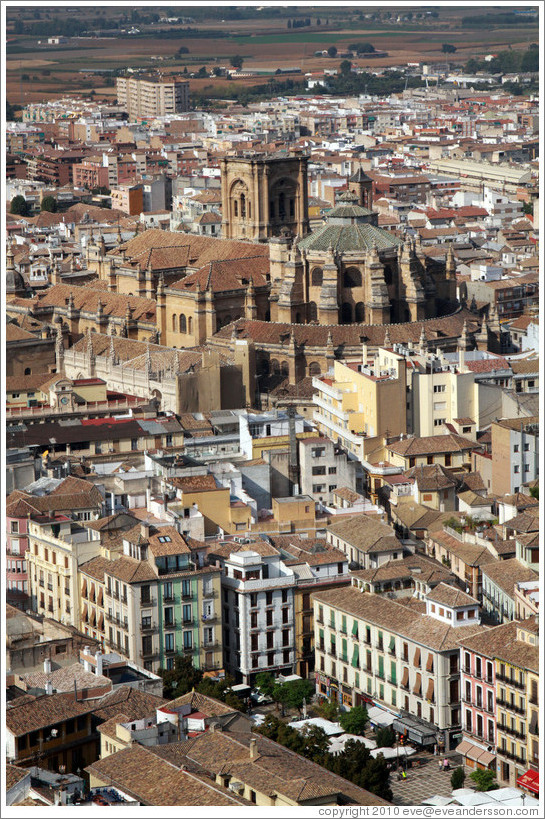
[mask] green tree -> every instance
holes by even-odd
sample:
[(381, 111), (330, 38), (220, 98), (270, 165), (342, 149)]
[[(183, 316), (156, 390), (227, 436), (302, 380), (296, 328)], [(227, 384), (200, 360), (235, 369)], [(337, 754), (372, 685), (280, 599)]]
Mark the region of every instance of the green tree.
[(465, 772), (463, 766), (459, 766), (452, 772), (451, 779), (451, 785), (453, 790), (455, 790), (463, 787), (465, 779)]
[(24, 196), (20, 195), (15, 195), (17, 196), (13, 197), (10, 203), (10, 213), (16, 215), (24, 216), (28, 216), (30, 212), (29, 206)]
[(342, 75), (346, 76), (350, 74), (351, 70), (351, 62), (348, 60), (343, 60), (340, 64), (340, 71)]
[(161, 669), (159, 673), (163, 680), (164, 694), (166, 698), (174, 699), (187, 693), (200, 684), (203, 678), (203, 673), (194, 667), (189, 656), (176, 655), (174, 659), (174, 664), (173, 668), (169, 670)]
[(317, 18), (316, 23), (317, 26), (320, 26), (321, 24), (321, 19), (319, 18)]
[(230, 63), (233, 68), (240, 69), (242, 68), (244, 62), (244, 58), (240, 55), (234, 55), (234, 56), (230, 58)]
[(534, 498), (539, 500), (539, 484), (535, 486), (530, 488), (530, 496)]
[(305, 699), (308, 703), (315, 693), (315, 688), (311, 681), (303, 679), (285, 683), (276, 683), (272, 691), (272, 697), (275, 702), (280, 703), (284, 707), (301, 711)]
[(447, 43), (443, 43), (442, 46), (442, 52), (445, 54), (451, 54), (455, 53), (457, 49), (454, 45)]
[(256, 676), (255, 680), (255, 684), (259, 691), (266, 696), (270, 697), (272, 693), (275, 686), (275, 679), (272, 673), (268, 672), (259, 672)]
[(302, 755), (310, 759), (318, 764), (323, 764), (329, 753), (329, 739), (324, 729), (318, 726), (307, 726), (301, 732), (303, 739)]
[(349, 711), (341, 713), (339, 720), (341, 726), (346, 733), (358, 735), (363, 735), (365, 730), (366, 725), (369, 721), (367, 709), (363, 706), (354, 706)]
[(333, 700), (324, 700), (319, 706), (319, 713), (321, 717), (330, 721), (336, 722), (338, 720), (339, 712), (339, 706), (337, 702)]
[(186, 54), (189, 53), (189, 48), (184, 46), (180, 46), (177, 52), (178, 55)]
[(377, 729), (376, 733), (376, 737), (377, 747), (392, 747), (395, 745), (396, 737), (394, 732), (391, 727), (383, 727)]
[(385, 758), (381, 754), (375, 759), (371, 757), (369, 749), (361, 742), (357, 740), (349, 740), (345, 745), (343, 752), (335, 756), (330, 755), (327, 759), (327, 767), (335, 773), (351, 781), (355, 784), (389, 801), (392, 801), (392, 792), (389, 786), (389, 772)]
[(330, 46), (327, 50), (328, 55), (330, 58), (334, 58), (337, 54), (337, 48), (334, 46)]
[(196, 76), (201, 78), (207, 76), (207, 70), (205, 66), (202, 66), (198, 71)]
[(52, 196), (47, 196), (42, 199), (41, 206), (41, 211), (44, 212), (44, 211), (54, 213), (57, 211), (57, 200)]
[(492, 770), (483, 770), (479, 769), (474, 771), (470, 774), (470, 778), (475, 784), (475, 789), (478, 791), (484, 792), (497, 789), (498, 785), (495, 779), (495, 772)]

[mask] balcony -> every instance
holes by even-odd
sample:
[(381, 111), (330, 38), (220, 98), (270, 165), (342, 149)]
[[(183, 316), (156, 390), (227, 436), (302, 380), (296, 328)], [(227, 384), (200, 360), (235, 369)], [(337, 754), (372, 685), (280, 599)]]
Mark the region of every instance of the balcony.
[(526, 740), (527, 737), (525, 733), (512, 728), (511, 727), (501, 723), (497, 723), (497, 730), (519, 739)]
[(201, 615), (201, 621), (204, 623), (212, 623), (217, 621), (218, 617), (216, 614), (211, 614), (207, 615)]
[(207, 642), (202, 644), (202, 649), (205, 651), (216, 651), (220, 649), (221, 647), (220, 642), (217, 640), (213, 640), (215, 641)]
[(519, 690), (524, 691), (526, 690), (526, 683), (522, 683), (499, 673), (496, 673), (496, 681), (505, 683)]
[(192, 646), (183, 646), (182, 651), (185, 654), (191, 654), (195, 652), (196, 650), (196, 646), (190, 645)]
[(515, 705), (508, 701), (498, 698), (497, 698), (496, 702), (497, 706), (501, 707), (514, 712), (518, 714), (522, 715), (526, 714), (526, 709)]
[(335, 658), (337, 657), (337, 653), (335, 648), (330, 648), (327, 653), (332, 657)]
[[(141, 624), (141, 631), (144, 633), (155, 633), (159, 631), (158, 626), (152, 624), (148, 625)], [(105, 619), (109, 619), (108, 617)]]
[(176, 620), (172, 620), (167, 622), (165, 621), (163, 624), (164, 628), (167, 629), (175, 629), (177, 626), (177, 622)]

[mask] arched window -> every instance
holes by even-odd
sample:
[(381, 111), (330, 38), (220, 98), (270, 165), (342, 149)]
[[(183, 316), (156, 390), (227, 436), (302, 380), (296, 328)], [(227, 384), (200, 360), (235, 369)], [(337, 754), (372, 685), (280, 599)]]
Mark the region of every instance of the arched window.
[(275, 217), (275, 204), (273, 200), (269, 200), (269, 217), (272, 219), (276, 218)]
[(321, 368), (318, 362), (312, 362), (309, 366), (309, 376), (319, 376), (321, 373)]
[(237, 217), (238, 217), (238, 204), (237, 200), (234, 200), (234, 216)]
[(290, 217), (294, 217), (295, 213), (295, 205), (293, 197), (292, 199), (291, 197), (289, 201), (290, 205)]
[(186, 317), (183, 313), (180, 316), (180, 332), (182, 333), (186, 333), (187, 331), (187, 324)]
[(177, 318), (176, 314), (173, 314), (172, 317), (172, 330), (173, 332), (177, 332)]
[(31, 373), (31, 369), (30, 367), (26, 367), (24, 371), (24, 375), (30, 375)]
[(279, 195), (278, 199), (279, 219), (284, 220), (286, 215), (285, 208), (285, 197), (283, 192), (282, 191)]
[(311, 285), (314, 286), (321, 287), (323, 282), (323, 270), (319, 267), (317, 267), (312, 270), (311, 277)]
[(252, 215), (251, 201), (248, 201), (248, 218), (251, 219)]
[(308, 320), (311, 321), (316, 321), (318, 316), (317, 315), (317, 307), (316, 303), (312, 301), (312, 302), (309, 303), (308, 308)]
[(343, 286), (346, 288), (361, 287), (362, 283), (362, 279), (361, 272), (356, 268), (352, 267), (345, 270), (343, 280)]
[(352, 306), (348, 303), (342, 303), (341, 314), (341, 324), (347, 324), (352, 322)]
[(287, 361), (283, 361), (280, 366), (281, 374), (285, 376), (289, 376), (289, 365)]
[(266, 358), (262, 358), (259, 362), (259, 372), (263, 375), (268, 375), (270, 370), (269, 362)]
[(188, 320), (188, 333), (191, 334), (192, 334), (193, 330), (193, 321), (192, 317), (189, 317)]
[(391, 265), (386, 265), (384, 268), (384, 279), (387, 286), (391, 285), (393, 280), (393, 275)]
[(278, 360), (274, 359), (272, 359), (270, 363), (271, 372), (274, 374), (278, 374), (280, 370), (280, 368)]
[(246, 216), (246, 198), (244, 194), (241, 194), (240, 199), (240, 212), (241, 218), (245, 218)]
[(365, 310), (364, 305), (361, 301), (356, 304), (355, 313), (355, 321), (358, 322), (363, 322), (364, 320), (365, 314)]

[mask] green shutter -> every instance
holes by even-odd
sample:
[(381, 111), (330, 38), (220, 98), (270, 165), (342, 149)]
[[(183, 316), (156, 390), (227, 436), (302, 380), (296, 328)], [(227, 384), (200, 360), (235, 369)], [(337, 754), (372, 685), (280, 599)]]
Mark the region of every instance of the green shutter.
[(391, 680), (392, 684), (397, 684), (396, 673), (396, 664), (395, 662), (391, 662), (390, 667), (390, 672)]
[(320, 628), (319, 630), (319, 634), (320, 640), (324, 640), (324, 629)]
[(346, 633), (347, 631), (347, 626), (346, 617), (344, 614), (342, 617), (342, 626), (341, 628), (342, 632)]
[(380, 678), (384, 678), (384, 659), (381, 655), (378, 658), (378, 675)]
[(396, 642), (395, 640), (395, 636), (392, 635), (390, 639), (390, 643), (389, 646), (391, 652), (395, 651)]
[(351, 663), (354, 668), (358, 668), (359, 666), (359, 646), (356, 644), (353, 651), (352, 663)]
[(358, 623), (357, 621), (353, 621), (352, 634), (353, 635), (357, 637), (358, 635)]
[(347, 640), (343, 638), (342, 641), (342, 660), (346, 662), (348, 662), (347, 648)]
[(335, 614), (334, 610), (331, 610), (330, 613), (330, 619), (331, 627), (334, 628), (335, 628)]
[(356, 672), (355, 675), (355, 686), (358, 690), (360, 687), (360, 676), (359, 672)]
[(391, 702), (393, 706), (396, 706), (396, 699), (397, 699), (396, 695), (396, 691), (397, 690), (393, 689), (391, 691)]

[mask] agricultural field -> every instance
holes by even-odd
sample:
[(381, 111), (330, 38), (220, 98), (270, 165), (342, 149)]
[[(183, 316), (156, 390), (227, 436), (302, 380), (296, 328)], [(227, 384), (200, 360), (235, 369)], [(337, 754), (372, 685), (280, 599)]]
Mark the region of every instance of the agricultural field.
[[(198, 18), (190, 25), (139, 24), (138, 36), (69, 37), (64, 45), (47, 45), (47, 38), (26, 35), (24, 29), (31, 17), (28, 9), (21, 11), (24, 21), (15, 29), (17, 9), (8, 9), (6, 76), (7, 100), (21, 105), (75, 93), (83, 96), (94, 91), (96, 98), (115, 99), (114, 81), (89, 72), (127, 68), (159, 68), (164, 73), (196, 72), (203, 66), (209, 71), (218, 66), (229, 67), (231, 57), (237, 54), (244, 58), (244, 70), (271, 71), (287, 66), (300, 68), (302, 73), (337, 67), (341, 59), (315, 56), (315, 52), (334, 46), (342, 53), (353, 42), (371, 42), (378, 51), (388, 52), (387, 58), (372, 58), (362, 55), (352, 62), (362, 67), (382, 68), (412, 61), (443, 62), (442, 43), (449, 42), (458, 50), (448, 58), (452, 65), (508, 47), (523, 49), (538, 39), (537, 24), (532, 19), (512, 28), (462, 27), (462, 17), (468, 14), (468, 8), (441, 9), (440, 18), (408, 21), (393, 25), (387, 21), (362, 19), (358, 9), (321, 8), (317, 9), (289, 7), (280, 9), (274, 17), (222, 21), (219, 8), (207, 20), (200, 9), (183, 6), (183, 13)], [(190, 89), (198, 93), (211, 84), (217, 89), (232, 87), (230, 79), (190, 79)], [(42, 6), (42, 18), (60, 20), (74, 10)], [(287, 28), (290, 15), (310, 16), (311, 25), (301, 28)], [(119, 8), (97, 6), (107, 25), (121, 13)], [(239, 78), (236, 84), (251, 85), (264, 81), (260, 78)], [(178, 54), (180, 47), (188, 49), (188, 53)], [(322, 15), (318, 26), (316, 14)], [(472, 7), (482, 15), (484, 10)]]

